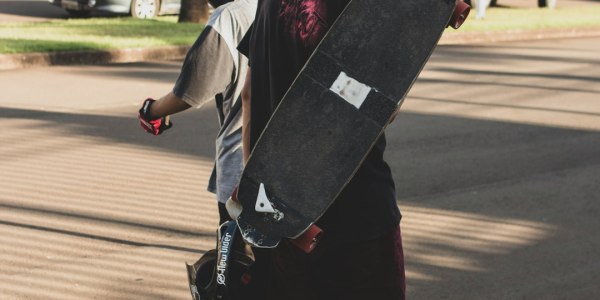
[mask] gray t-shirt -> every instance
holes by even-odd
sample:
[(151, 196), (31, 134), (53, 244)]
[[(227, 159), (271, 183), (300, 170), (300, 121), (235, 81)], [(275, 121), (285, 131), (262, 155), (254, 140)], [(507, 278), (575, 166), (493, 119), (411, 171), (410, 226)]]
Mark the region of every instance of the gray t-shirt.
[(209, 182), (208, 190), (216, 194), (218, 201), (224, 203), (231, 194), (238, 183), (243, 167), (243, 157), (241, 131), (241, 101), (240, 96), (244, 81), (248, 63), (246, 58), (238, 52), (236, 48), (253, 21), (256, 12), (257, 0), (237, 0), (218, 7), (211, 16), (204, 30), (189, 51), (183, 64), (180, 75), (173, 89), (174, 94), (182, 99), (191, 106), (198, 107), (212, 100), (216, 101), (217, 110), (221, 127), (216, 140), (216, 148), (215, 167)]

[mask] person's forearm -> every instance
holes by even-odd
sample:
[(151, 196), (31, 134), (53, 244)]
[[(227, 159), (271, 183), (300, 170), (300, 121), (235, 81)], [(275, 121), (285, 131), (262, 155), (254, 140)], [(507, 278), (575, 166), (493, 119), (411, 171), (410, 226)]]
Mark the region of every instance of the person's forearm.
[(172, 91), (166, 95), (162, 97), (154, 103), (151, 107), (150, 113), (152, 117), (158, 118), (163, 117), (177, 113), (185, 110), (191, 107), (185, 102), (180, 98), (176, 96)]
[(244, 84), (241, 95), (242, 99), (242, 142), (244, 163), (247, 161), (250, 155), (250, 120), (251, 116), (250, 112), (251, 106), (251, 83), (250, 68), (248, 68)]

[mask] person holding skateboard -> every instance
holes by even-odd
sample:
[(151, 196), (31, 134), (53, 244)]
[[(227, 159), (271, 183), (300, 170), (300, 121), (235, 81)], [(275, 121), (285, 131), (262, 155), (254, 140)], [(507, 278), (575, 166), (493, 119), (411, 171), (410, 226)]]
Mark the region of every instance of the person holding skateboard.
[[(231, 219), (225, 208), (225, 202), (231, 195), (239, 180), (243, 167), (241, 120), (241, 93), (248, 64), (246, 57), (238, 52), (236, 47), (249, 28), (255, 16), (257, 0), (208, 0), (215, 9), (205, 28), (186, 55), (181, 71), (172, 91), (157, 100), (146, 99), (139, 111), (140, 126), (150, 134), (159, 135), (172, 126), (169, 116), (188, 109), (193, 106), (199, 107), (211, 101), (215, 101), (221, 126), (216, 141), (216, 151), (215, 164), (209, 183), (208, 190), (216, 194), (218, 202), (219, 224), (224, 224)], [(203, 290), (198, 286), (190, 287), (194, 299), (201, 298), (200, 294), (215, 294), (213, 289)], [(243, 289), (249, 299), (262, 299), (260, 288)], [(257, 285), (261, 283), (259, 271), (252, 271), (252, 285)], [(193, 266), (198, 265), (203, 259), (204, 255)], [(188, 264), (188, 273), (192, 267)]]
[[(288, 241), (283, 241), (271, 252), (267, 289), (268, 299), (405, 299), (404, 261), (399, 223), (401, 215), (396, 203), (395, 188), (390, 169), (383, 157), (386, 144), (385, 136), (381, 136), (353, 178), (329, 209), (316, 223), (325, 233), (313, 253), (306, 254)], [(289, 87), (325, 34), (350, 0), (264, 0), (259, 3), (254, 24), (237, 48), (249, 58), (249, 69), (243, 91), (243, 132), (244, 154), (246, 160), (274, 111)]]
[(221, 224), (230, 219), (224, 205), (238, 183), (243, 166), (241, 143), (241, 103), (240, 96), (247, 68), (247, 59), (237, 51), (236, 47), (247, 31), (255, 15), (257, 0), (208, 0), (215, 9), (206, 26), (187, 54), (180, 73), (172, 91), (157, 100), (146, 99), (139, 111), (140, 125), (149, 133), (158, 135), (173, 126), (168, 116), (185, 110), (191, 107), (199, 107), (211, 101), (215, 101), (221, 126), (216, 141), (216, 150), (215, 165), (209, 183), (208, 190), (216, 194)]

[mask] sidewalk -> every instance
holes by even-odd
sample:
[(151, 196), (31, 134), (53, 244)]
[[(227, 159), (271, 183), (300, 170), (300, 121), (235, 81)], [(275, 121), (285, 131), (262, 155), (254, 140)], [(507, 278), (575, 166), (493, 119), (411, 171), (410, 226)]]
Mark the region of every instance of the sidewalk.
[[(600, 234), (599, 202), (600, 154), (600, 87), (597, 83), (600, 76), (600, 37), (592, 38), (528, 41), (494, 45), (442, 46), (436, 50), (403, 105), (401, 115), (386, 130), (387, 146), (386, 159), (396, 179), (398, 202), (403, 214), (402, 225), (406, 264), (408, 299), (459, 300), (502, 299), (600, 299)], [(202, 252), (215, 248), (215, 230), (219, 220), (213, 195), (204, 190), (214, 164), (214, 135), (219, 126), (213, 105), (176, 116), (174, 128), (159, 138), (145, 134), (139, 127), (136, 113), (141, 99), (169, 91), (179, 74), (180, 60), (126, 64), (22, 69), (0, 72), (0, 127), (0, 275), (0, 299), (18, 300), (35, 299), (60, 300), (104, 299), (111, 300), (190, 300), (184, 262), (193, 262)]]

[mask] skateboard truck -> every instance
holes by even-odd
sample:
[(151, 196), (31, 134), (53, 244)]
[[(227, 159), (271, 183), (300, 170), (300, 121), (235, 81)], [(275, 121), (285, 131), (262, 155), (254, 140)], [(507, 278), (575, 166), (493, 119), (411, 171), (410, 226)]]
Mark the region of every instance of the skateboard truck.
[[(238, 225), (241, 230), (240, 232), (245, 242), (253, 247), (264, 248), (274, 248), (278, 246), (282, 238), (281, 236), (272, 236), (263, 234), (251, 225), (246, 223), (242, 220), (238, 219)], [(290, 238), (289, 241), (296, 247), (308, 254), (314, 250), (318, 244), (323, 234), (323, 230), (313, 224), (302, 234), (295, 238)]]
[(455, 29), (458, 29), (464, 22), (469, 14), (471, 7), (463, 1), (462, 0), (458, 0), (452, 15), (448, 24), (447, 27), (449, 26)]

